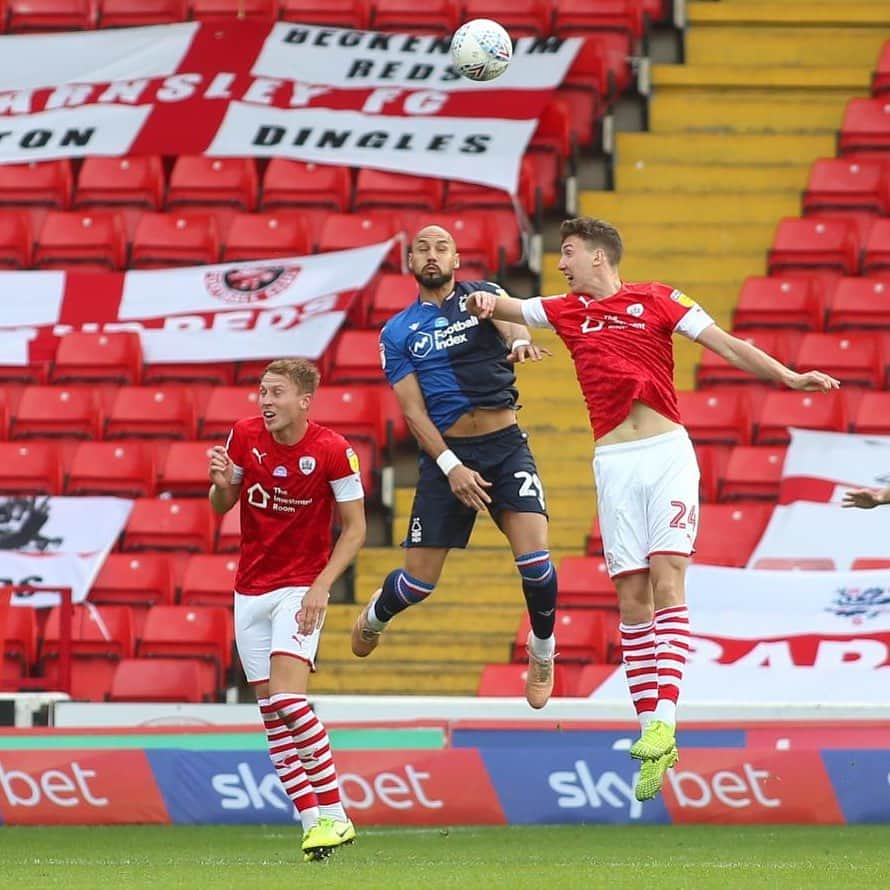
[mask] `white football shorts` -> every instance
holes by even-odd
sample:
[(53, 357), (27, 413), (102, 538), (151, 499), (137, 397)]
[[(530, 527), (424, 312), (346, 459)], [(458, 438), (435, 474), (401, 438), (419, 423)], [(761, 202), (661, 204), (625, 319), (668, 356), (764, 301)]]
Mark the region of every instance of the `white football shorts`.
[(285, 654), (307, 662), (314, 670), (321, 629), (317, 628), (311, 635), (305, 636), (299, 633), (297, 617), (308, 587), (285, 587), (261, 595), (246, 595), (235, 592), (234, 608), (235, 638), (237, 649), (248, 683), (255, 684), (267, 681), (270, 677), (270, 660), (272, 655)]
[(598, 512), (606, 566), (611, 578), (648, 570), (650, 556), (657, 554), (692, 555), (698, 526), (700, 472), (692, 444), (684, 428), (636, 441), (595, 447), (593, 466), (597, 489)]

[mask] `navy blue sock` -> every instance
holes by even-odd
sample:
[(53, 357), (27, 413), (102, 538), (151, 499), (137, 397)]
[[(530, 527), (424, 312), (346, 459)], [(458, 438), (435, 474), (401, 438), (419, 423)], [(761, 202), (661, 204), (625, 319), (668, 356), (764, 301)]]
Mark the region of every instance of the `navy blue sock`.
[(414, 578), (406, 573), (403, 569), (396, 569), (389, 573), (383, 583), (382, 592), (374, 604), (374, 612), (379, 621), (388, 622), (397, 614), (411, 606), (422, 601), (433, 591), (435, 586)]
[(520, 574), (533, 634), (540, 639), (546, 639), (552, 636), (554, 631), (556, 602), (557, 598), (557, 574), (547, 549), (526, 554), (516, 557), (515, 562)]

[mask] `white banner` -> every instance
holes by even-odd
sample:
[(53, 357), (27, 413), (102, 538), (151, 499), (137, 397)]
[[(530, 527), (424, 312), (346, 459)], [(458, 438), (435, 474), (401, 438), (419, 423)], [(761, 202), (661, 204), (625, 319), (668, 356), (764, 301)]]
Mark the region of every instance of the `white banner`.
[[(105, 558), (124, 528), (132, 507), (131, 501), (112, 497), (21, 497), (0, 497), (0, 584), (71, 587), (74, 603), (84, 600)], [(51, 592), (39, 592), (13, 597), (13, 604), (37, 607), (51, 606), (58, 603), (58, 595)]]

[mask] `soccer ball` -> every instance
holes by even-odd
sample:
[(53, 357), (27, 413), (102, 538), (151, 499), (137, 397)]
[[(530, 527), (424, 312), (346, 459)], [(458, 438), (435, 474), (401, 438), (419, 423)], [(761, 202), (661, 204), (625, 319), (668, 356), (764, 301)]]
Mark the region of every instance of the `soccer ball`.
[(451, 45), (451, 54), (454, 66), (463, 77), (476, 81), (489, 81), (503, 74), (509, 66), (512, 56), (512, 42), (506, 30), (496, 22), (488, 19), (474, 19), (461, 26), (453, 35)]

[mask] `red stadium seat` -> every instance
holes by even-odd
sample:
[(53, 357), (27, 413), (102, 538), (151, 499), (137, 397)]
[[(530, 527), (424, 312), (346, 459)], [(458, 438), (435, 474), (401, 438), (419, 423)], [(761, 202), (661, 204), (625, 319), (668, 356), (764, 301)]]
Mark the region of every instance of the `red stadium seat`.
[(214, 520), (209, 502), (203, 499), (153, 499), (143, 498), (135, 500), (125, 530), (121, 549), (125, 551), (150, 550), (179, 550), (207, 552), (211, 549), (214, 532)]
[[(519, 663), (512, 664), (488, 664), (483, 668), (477, 689), (477, 697), (524, 697), (527, 672), (527, 665)], [(562, 665), (557, 661), (554, 667), (554, 678), (553, 697), (563, 697), (572, 694), (572, 684), (568, 681), (572, 673), (569, 665)]]
[(877, 98), (884, 97), (890, 95), (890, 39), (883, 46), (876, 70), (873, 75), (872, 84), (872, 95)]
[[(558, 642), (559, 658), (560, 662), (601, 663), (609, 661), (614, 655), (618, 622), (618, 610), (580, 608), (582, 609), (558, 609), (554, 631)], [(526, 642), (530, 627), (528, 616), (524, 614), (514, 639), (513, 662), (523, 662), (527, 659)]]
[(223, 516), (219, 526), (214, 551), (219, 554), (239, 553), (240, 549), (241, 534), (240, 525), (240, 510), (235, 506)]
[(200, 702), (210, 700), (214, 690), (202, 679), (198, 660), (148, 658), (123, 659), (116, 667), (107, 700), (114, 702)]
[(323, 25), (356, 29), (368, 29), (370, 21), (370, 6), (368, 0), (280, 0), (281, 16), (284, 21), (316, 25)]
[(352, 174), (349, 166), (325, 165), (273, 157), (269, 163), (264, 175), (261, 202), (261, 209), (267, 211), (286, 209), (320, 208), (335, 212), (348, 212), (351, 205), (352, 187)]
[(192, 209), (210, 209), (218, 207), (230, 207), (244, 211), (255, 210), (257, 205), (258, 179), (254, 158), (213, 158), (199, 155), (178, 157), (171, 172), (167, 193), (166, 206), (168, 210), (180, 212)]
[(585, 665), (582, 670), (577, 680), (573, 694), (578, 697), (589, 697), (608, 679), (615, 673), (616, 667), (613, 665)]
[(65, 490), (67, 495), (109, 495), (125, 497), (149, 497), (155, 493), (155, 472), (153, 455), (141, 442), (85, 442), (80, 445), (74, 455)]
[(275, 0), (191, 0), (193, 17), (197, 20), (218, 22), (235, 19), (256, 22), (273, 23), (277, 16), (277, 5)]
[(219, 606), (232, 607), (233, 599), (234, 580), (238, 562), (234, 556), (220, 554), (198, 554), (191, 556), (186, 566), (180, 593), (180, 604), (194, 606)]
[(441, 210), (444, 196), (445, 182), (441, 179), (376, 170), (369, 168), (361, 168), (357, 175), (354, 205), (355, 211), (361, 212), (380, 207), (393, 209), (410, 208), (435, 212)]
[(226, 385), (232, 383), (233, 371), (233, 362), (212, 363), (208, 362), (186, 362), (184, 363), (161, 363), (145, 365), (143, 369), (143, 383), (147, 385), (170, 384), (168, 383)]
[(8, 31), (16, 33), (43, 31), (69, 31), (90, 29), (95, 27), (97, 15), (97, 0), (7, 0), (9, 12)]
[[(569, 116), (571, 130), (579, 147), (586, 148), (591, 146), (597, 133), (597, 127), (603, 116), (610, 91), (614, 91), (616, 78), (611, 63), (612, 59), (604, 53), (605, 48), (595, 36), (586, 38), (573, 63), (555, 94), (564, 104)], [(623, 71), (628, 67), (623, 53), (619, 52), (613, 68)]]
[(491, 220), (484, 214), (475, 212), (437, 214), (436, 223), (451, 232), (456, 242), (461, 262), (459, 277), (466, 280), (480, 279), (485, 280), (494, 277), (502, 278), (508, 258), (508, 242), (503, 245), (493, 230)]
[(126, 247), (122, 217), (116, 213), (100, 211), (90, 213), (49, 211), (43, 224), (33, 258), (33, 267), (40, 269), (74, 268), (84, 270), (122, 270), (126, 264)]
[(774, 501), (778, 498), (786, 449), (782, 446), (736, 446), (731, 453), (720, 486), (720, 501), (747, 500), (767, 500)]
[(227, 386), (214, 388), (211, 393), (199, 422), (199, 434), (202, 439), (225, 439), (238, 419), (259, 415), (258, 392), (256, 387), (231, 387)]
[[(384, 242), (396, 235), (399, 230), (398, 225), (394, 217), (377, 212), (373, 214), (360, 214), (332, 213), (327, 216), (321, 228), (318, 239), (318, 248), (320, 252), (345, 250)], [(385, 259), (385, 266), (394, 271), (400, 271), (402, 253), (396, 244)]]
[(600, 558), (584, 556), (566, 556), (560, 561), (558, 571), (558, 604), (560, 608), (583, 606), (591, 606), (611, 608), (615, 607), (617, 602), (614, 584), (610, 578), (604, 561)]
[(787, 445), (790, 440), (788, 427), (846, 432), (848, 425), (846, 402), (840, 390), (828, 393), (785, 391), (775, 391), (767, 395), (755, 421), (754, 444)]
[(369, 383), (384, 382), (385, 378), (381, 364), (378, 332), (374, 330), (345, 330), (338, 336), (334, 350), (332, 368), (328, 378), (331, 383), (348, 383), (352, 382)]
[(880, 344), (877, 336), (869, 332), (849, 331), (842, 333), (809, 333), (804, 335), (797, 355), (796, 366), (801, 371), (818, 369), (840, 380), (842, 384), (881, 388), (883, 380), (883, 369)]
[(700, 471), (700, 500), (706, 502), (719, 500), (719, 485), (724, 473), (732, 449), (730, 445), (720, 444), (695, 444), (694, 448)]
[[(91, 208), (128, 207), (154, 211), (160, 210), (163, 204), (165, 183), (161, 157), (152, 155), (119, 158), (115, 157), (89, 157), (84, 160), (79, 173), (73, 206), (82, 209)], [(160, 0), (163, 4), (169, 0)]]
[(232, 220), (223, 250), (222, 261), (227, 262), (306, 256), (312, 252), (312, 238), (302, 216), (293, 212), (283, 212), (259, 214), (251, 213), (236, 214)]
[(535, 168), (535, 177), (541, 189), (542, 202), (545, 207), (564, 206), (564, 197), (560, 193), (561, 186), (567, 175), (574, 171), (576, 150), (570, 127), (570, 119), (567, 104), (561, 99), (555, 97), (544, 107), (528, 147), (526, 156)]
[(99, 438), (102, 418), (98, 395), (95, 389), (88, 387), (28, 386), (23, 390), (20, 402), (11, 423), (10, 438), (15, 439), (34, 437)]
[(757, 570), (774, 570), (835, 571), (837, 567), (835, 561), (830, 558), (814, 558), (810, 557), (802, 558), (771, 558), (759, 558), (752, 567)]
[(6, 611), (6, 620), (5, 633), (2, 638), (3, 649), (0, 653), (0, 662), (2, 662), (2, 674), (0, 674), (0, 687), (14, 688), (22, 677), (27, 676), (35, 662), (37, 654), (38, 634), (35, 609), (28, 606), (10, 606)]
[(859, 247), (857, 229), (853, 222), (840, 218), (786, 218), (780, 221), (775, 234), (768, 261), (770, 275), (801, 272), (821, 271), (849, 275), (857, 274), (859, 263)]
[(111, 553), (107, 557), (89, 592), (88, 599), (95, 604), (126, 605), (131, 609), (136, 639), (140, 638), (148, 609), (154, 606), (173, 603), (174, 586), (171, 562), (167, 554), (155, 553), (132, 554), (126, 553)]
[(803, 197), (804, 214), (843, 211), (863, 211), (878, 215), (890, 213), (890, 182), (880, 163), (837, 158), (816, 160), (811, 168), (806, 190)]
[(890, 391), (864, 393), (855, 410), (852, 422), (852, 431), (859, 434), (878, 435), (890, 435)]
[(846, 107), (839, 140), (839, 150), (841, 155), (848, 155), (854, 153), (860, 158), (873, 157), (879, 159), (886, 156), (890, 148), (890, 101), (885, 97), (874, 99), (854, 98), (849, 101)]
[(54, 383), (97, 382), (133, 384), (140, 382), (142, 368), (142, 354), (140, 337), (136, 332), (94, 333), (72, 332), (61, 338), (57, 350), (51, 376)]
[(189, 0), (101, 0), (100, 28), (130, 27), (177, 23), (187, 20)]
[(862, 269), (862, 275), (883, 276), (890, 276), (890, 219), (880, 219), (874, 223), (866, 241)]
[(375, 0), (372, 11), (372, 26), (373, 30), (418, 34), (450, 34), (459, 26), (459, 11), (455, 0), (431, 0), (421, 5), (412, 0)]
[(158, 480), (158, 491), (178, 496), (206, 496), (209, 488), (208, 467), (209, 462), (208, 451), (211, 446), (209, 442), (175, 442), (171, 444), (161, 465)]
[(828, 295), (828, 308), (826, 330), (835, 331), (851, 328), (872, 328), (887, 329), (890, 324), (890, 272), (884, 280), (854, 277), (837, 279), (831, 283)]
[(690, 436), (696, 444), (718, 444), (737, 445), (750, 443), (751, 430), (751, 404), (745, 393), (713, 391), (684, 391), (678, 393), (680, 412)]
[(0, 212), (0, 271), (25, 269), (31, 266), (32, 259), (33, 240), (30, 219), (25, 212), (5, 210)]
[(216, 219), (210, 215), (198, 213), (172, 213), (168, 214), (147, 212), (140, 219), (135, 232), (131, 252), (131, 267), (144, 269), (180, 266), (213, 264), (219, 262), (220, 242)]
[(547, 36), (552, 32), (553, 0), (462, 0), (462, 20), (467, 21), (478, 18), (490, 19), (496, 21), (504, 27), (512, 37), (535, 36)]
[(555, 5), (554, 33), (560, 37), (581, 36), (591, 33), (608, 32), (621, 39), (621, 45), (629, 55), (632, 51), (638, 38), (643, 35), (643, 5), (641, 0), (597, 0), (596, 4), (587, 0), (559, 0)]
[(586, 536), (585, 547), (585, 554), (588, 556), (602, 556), (604, 548), (602, 538), (601, 530), (598, 516), (594, 516), (591, 522), (591, 526)]
[(18, 493), (59, 495), (62, 490), (62, 471), (59, 453), (54, 442), (35, 442), (0, 442), (0, 495), (8, 495)]
[(885, 558), (858, 558), (853, 561), (850, 567), (853, 570), (875, 570), (890, 569), (890, 558)]
[(0, 165), (0, 207), (15, 206), (45, 207), (63, 210), (69, 208), (73, 187), (73, 179), (70, 162), (65, 159), (61, 160), (16, 164)]
[(121, 387), (115, 397), (106, 420), (104, 438), (109, 439), (132, 438), (166, 438), (189, 439), (195, 436), (195, 409), (190, 390), (179, 386), (147, 387)]
[[(701, 387), (707, 387), (728, 384), (755, 384), (760, 382), (748, 372), (734, 366), (712, 351), (706, 349), (701, 352), (700, 360), (696, 373), (697, 384)], [(785, 364), (793, 364), (799, 343), (799, 337), (796, 332), (774, 329), (746, 329), (734, 333), (740, 338), (755, 345)]]
[(381, 410), (380, 391), (386, 387), (379, 385), (344, 384), (323, 386), (315, 393), (310, 410), (310, 417), (313, 421), (332, 428), (348, 438), (364, 438), (375, 443), (379, 449), (384, 448), (387, 440), (386, 419)]
[(748, 277), (744, 282), (733, 317), (734, 332), (753, 327), (766, 327), (799, 328), (805, 330), (820, 330), (823, 325), (824, 308), (821, 283), (815, 278)]
[(766, 528), (773, 508), (771, 504), (749, 503), (734, 504), (707, 504), (701, 506), (699, 525), (695, 546), (694, 563), (740, 567), (744, 567)]
[(371, 287), (370, 305), (368, 323), (375, 328), (380, 328), (393, 316), (404, 309), (418, 298), (418, 285), (413, 276), (393, 273), (385, 273), (376, 278)]

